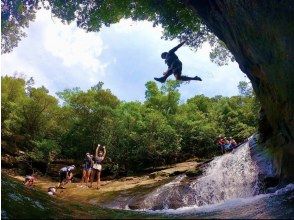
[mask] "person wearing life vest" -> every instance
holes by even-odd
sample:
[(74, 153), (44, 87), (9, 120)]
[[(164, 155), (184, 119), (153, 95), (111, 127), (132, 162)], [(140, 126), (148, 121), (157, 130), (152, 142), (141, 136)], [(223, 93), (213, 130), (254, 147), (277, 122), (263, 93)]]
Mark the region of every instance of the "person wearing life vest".
[(100, 179), (102, 168), (102, 161), (104, 160), (106, 153), (106, 149), (104, 145), (102, 148), (102, 150), (100, 144), (98, 144), (98, 145), (95, 152), (95, 156), (93, 160), (94, 162), (92, 170), (91, 179), (91, 183), (90, 187), (92, 187), (93, 181), (96, 177), (97, 175), (97, 189), (101, 188), (100, 187)]
[(179, 59), (177, 55), (175, 54), (176, 50), (180, 48), (186, 41), (184, 41), (172, 49), (168, 52), (165, 52), (161, 54), (161, 58), (164, 59), (168, 67), (168, 70), (164, 72), (162, 77), (159, 78), (155, 77), (154, 79), (159, 82), (164, 83), (169, 76), (173, 74), (174, 74), (176, 80), (187, 81), (193, 80), (202, 81), (202, 79), (201, 78), (197, 76), (193, 77), (190, 77), (182, 75), (182, 63)]
[(60, 169), (59, 174), (60, 180), (59, 184), (57, 188), (64, 188), (63, 186), (67, 184), (69, 181), (70, 183), (73, 177), (73, 170), (75, 169), (75, 165), (70, 165), (72, 166), (67, 166)]

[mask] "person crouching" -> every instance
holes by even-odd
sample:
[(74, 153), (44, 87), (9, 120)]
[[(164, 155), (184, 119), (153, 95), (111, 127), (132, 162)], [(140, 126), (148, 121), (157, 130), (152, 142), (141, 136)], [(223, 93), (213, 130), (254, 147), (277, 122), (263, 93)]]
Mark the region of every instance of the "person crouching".
[(56, 195), (57, 190), (56, 187), (49, 187), (47, 191), (48, 195), (52, 196)]
[(36, 179), (34, 176), (35, 175), (27, 175), (25, 178), (24, 185), (28, 187), (33, 187), (34, 183)]
[(75, 165), (70, 165), (72, 166), (69, 166), (61, 168), (59, 174), (60, 180), (59, 184), (57, 188), (63, 188), (64, 190), (64, 185), (66, 185), (69, 181), (70, 183), (73, 177), (73, 170), (75, 169)]

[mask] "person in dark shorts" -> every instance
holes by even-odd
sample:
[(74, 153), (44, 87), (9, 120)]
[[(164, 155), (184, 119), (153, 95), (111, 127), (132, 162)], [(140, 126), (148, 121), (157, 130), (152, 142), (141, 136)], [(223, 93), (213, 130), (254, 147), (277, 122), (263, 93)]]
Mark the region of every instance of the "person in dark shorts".
[(99, 143), (98, 145), (95, 152), (94, 162), (92, 172), (91, 179), (91, 183), (90, 187), (92, 187), (93, 181), (96, 176), (97, 176), (97, 189), (101, 188), (100, 187), (100, 177), (102, 169), (102, 161), (104, 160), (106, 153), (106, 149), (104, 145), (101, 150)]
[(63, 186), (72, 180), (73, 176), (73, 173), (72, 173), (75, 168), (75, 165), (70, 165), (72, 166), (69, 166), (61, 168), (59, 174), (60, 180), (59, 184), (57, 188), (64, 188)]
[(169, 76), (173, 74), (175, 75), (176, 80), (187, 81), (194, 80), (201, 81), (203, 80), (199, 77), (198, 76), (192, 77), (182, 75), (182, 63), (179, 59), (175, 53), (177, 49), (178, 49), (186, 42), (184, 41), (177, 46), (172, 49), (168, 52), (165, 52), (161, 54), (161, 58), (164, 59), (165, 59), (165, 63), (168, 65), (168, 69), (167, 71), (163, 73), (163, 76), (159, 78), (155, 77), (154, 79), (159, 82), (164, 83)]
[(83, 173), (82, 182), (86, 183), (86, 185), (88, 184), (91, 172), (93, 165), (93, 161), (91, 157), (90, 153), (86, 153), (86, 155), (84, 159), (83, 166)]

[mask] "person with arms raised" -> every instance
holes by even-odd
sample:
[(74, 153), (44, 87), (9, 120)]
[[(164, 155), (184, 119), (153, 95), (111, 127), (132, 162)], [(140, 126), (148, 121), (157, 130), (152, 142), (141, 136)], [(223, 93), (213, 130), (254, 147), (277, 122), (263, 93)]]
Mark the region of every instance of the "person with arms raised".
[(92, 172), (91, 179), (91, 183), (90, 187), (92, 187), (93, 182), (96, 176), (97, 176), (97, 189), (101, 188), (100, 187), (100, 179), (102, 168), (102, 161), (104, 160), (106, 153), (106, 149), (104, 145), (101, 150), (100, 146), (101, 147), (99, 143), (98, 145), (95, 152), (94, 162)]
[(155, 77), (154, 79), (159, 82), (164, 83), (169, 76), (173, 74), (175, 75), (176, 80), (187, 81), (194, 80), (198, 81), (202, 81), (203, 80), (199, 77), (198, 76), (192, 77), (182, 75), (182, 63), (179, 59), (177, 55), (175, 54), (176, 50), (180, 48), (186, 41), (184, 41), (172, 49), (168, 52), (164, 52), (161, 54), (161, 58), (164, 59), (168, 67), (168, 69), (167, 71), (163, 73), (163, 76), (159, 78)]

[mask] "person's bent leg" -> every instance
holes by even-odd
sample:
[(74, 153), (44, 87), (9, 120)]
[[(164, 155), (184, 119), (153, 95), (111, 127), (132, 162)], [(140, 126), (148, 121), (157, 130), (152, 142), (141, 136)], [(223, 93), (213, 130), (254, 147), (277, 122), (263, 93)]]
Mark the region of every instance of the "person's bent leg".
[(163, 83), (164, 83), (169, 76), (173, 74), (173, 71), (169, 70), (171, 71), (169, 71), (162, 77), (157, 78), (157, 77), (154, 78), (155, 80), (160, 82)]
[(196, 80), (197, 81), (202, 81), (202, 79), (201, 78), (197, 76), (193, 77), (185, 76), (181, 76), (180, 75), (179, 80), (186, 81)]
[(66, 174), (62, 172), (63, 173), (58, 174), (60, 175), (60, 179), (59, 184), (57, 188), (61, 188), (63, 186), (63, 182), (66, 177)]
[(63, 181), (60, 181), (57, 188), (61, 188), (63, 185), (63, 183), (62, 185)]

